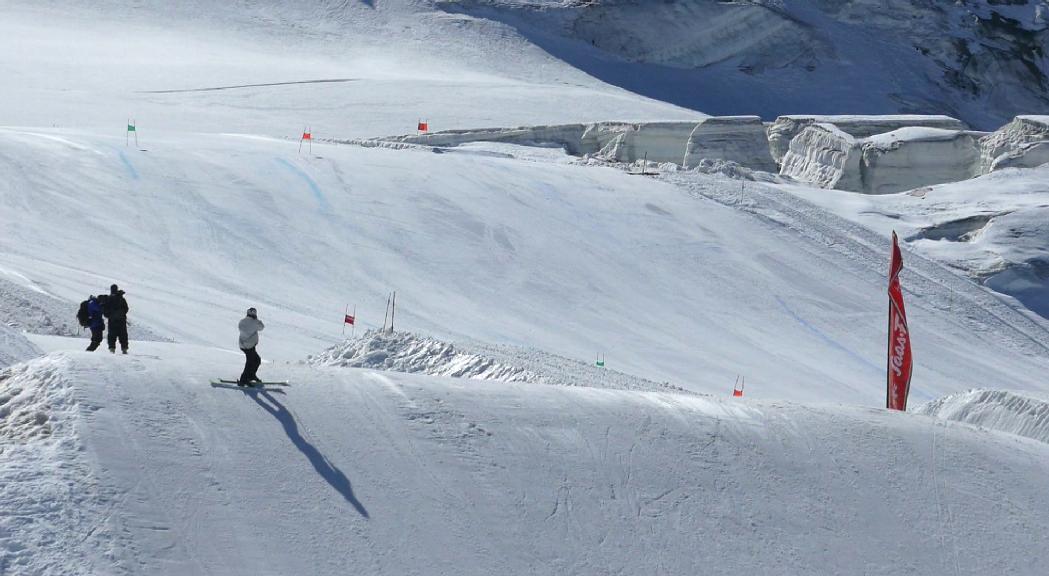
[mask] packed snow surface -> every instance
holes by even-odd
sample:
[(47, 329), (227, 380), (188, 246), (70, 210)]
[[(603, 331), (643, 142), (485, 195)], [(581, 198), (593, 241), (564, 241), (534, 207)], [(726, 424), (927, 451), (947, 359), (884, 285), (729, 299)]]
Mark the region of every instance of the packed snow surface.
[[(291, 380), (291, 386), (263, 390), (211, 387), (207, 379), (237, 370), (238, 356), (194, 346), (157, 343), (127, 357), (66, 351), (3, 372), (0, 394), (20, 414), (17, 441), (5, 440), (0, 462), (0, 550), (6, 572), (20, 574), (330, 574), (657, 573), (847, 573), (861, 565), (869, 573), (1037, 574), (1049, 559), (1046, 477), (1049, 472), (1049, 445), (980, 433), (969, 426), (873, 409), (527, 384), (277, 364), (263, 366), (264, 377)], [(53, 337), (40, 342), (51, 350), (68, 345)]]

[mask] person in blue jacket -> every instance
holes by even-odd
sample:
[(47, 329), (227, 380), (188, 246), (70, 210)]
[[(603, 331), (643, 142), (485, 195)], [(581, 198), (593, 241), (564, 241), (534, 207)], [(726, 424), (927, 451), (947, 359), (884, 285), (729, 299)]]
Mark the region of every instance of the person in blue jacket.
[(91, 338), (90, 343), (86, 350), (93, 351), (97, 349), (103, 340), (103, 335), (105, 328), (105, 324), (102, 305), (96, 296), (92, 295), (87, 300), (88, 326), (91, 332)]

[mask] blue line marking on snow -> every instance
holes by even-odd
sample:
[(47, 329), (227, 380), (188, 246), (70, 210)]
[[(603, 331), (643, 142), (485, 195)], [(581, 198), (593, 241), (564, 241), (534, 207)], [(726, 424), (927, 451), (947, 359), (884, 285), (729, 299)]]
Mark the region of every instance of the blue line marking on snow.
[(778, 295), (774, 297), (783, 309), (789, 315), (801, 325), (817, 337), (832, 347), (846, 354), (852, 358), (879, 373), (884, 372), (884, 367), (879, 367), (869, 361), (860, 355), (844, 346), (825, 333), (814, 326), (801, 317), (793, 310)]
[(139, 180), (139, 175), (124, 151), (118, 150), (119, 156), (131, 178), (135, 180)]
[(316, 182), (305, 172), (302, 169), (283, 158), (278, 157), (275, 161), (303, 180), (304, 180), (322, 209), (328, 210), (329, 206), (325, 197), (322, 191)]

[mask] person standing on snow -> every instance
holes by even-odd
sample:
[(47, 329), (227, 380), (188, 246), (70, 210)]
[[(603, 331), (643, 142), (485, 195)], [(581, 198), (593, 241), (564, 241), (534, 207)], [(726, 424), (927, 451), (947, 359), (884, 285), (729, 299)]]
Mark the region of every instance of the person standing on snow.
[(105, 325), (102, 305), (96, 296), (90, 295), (87, 301), (88, 325), (91, 332), (91, 340), (89, 345), (86, 350), (93, 351), (97, 349), (103, 340), (103, 333), (105, 329)]
[(108, 345), (110, 353), (115, 353), (116, 343), (119, 340), (123, 354), (128, 354), (128, 348), (127, 315), (129, 307), (124, 297), (125, 292), (119, 289), (114, 283), (111, 287), (109, 296), (105, 300), (103, 306), (103, 315), (109, 320)]
[(238, 386), (249, 386), (254, 382), (261, 382), (257, 375), (257, 371), (261, 364), (261, 358), (256, 350), (259, 340), (259, 332), (263, 330), (265, 326), (257, 317), (257, 310), (253, 307), (247, 310), (246, 317), (241, 320), (238, 325), (239, 331), (239, 346), (246, 358), (244, 369), (238, 381)]

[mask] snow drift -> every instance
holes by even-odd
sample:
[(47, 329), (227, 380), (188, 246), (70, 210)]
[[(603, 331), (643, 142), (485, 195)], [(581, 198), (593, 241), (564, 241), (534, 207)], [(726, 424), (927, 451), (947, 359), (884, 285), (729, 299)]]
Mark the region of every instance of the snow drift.
[(658, 383), (610, 369), (599, 367), (534, 349), (504, 345), (500, 346), (476, 342), (454, 343), (406, 332), (387, 332), (372, 330), (360, 337), (337, 345), (306, 360), (309, 365), (327, 367), (360, 368), (461, 378), (567, 386), (586, 386), (609, 389), (687, 392), (680, 388)]
[(1009, 433), (1034, 439), (1044, 443), (1049, 443), (1049, 397), (1035, 393), (1000, 390), (970, 390), (970, 391), (946, 396), (918, 407), (915, 413), (962, 422), (985, 428)]

